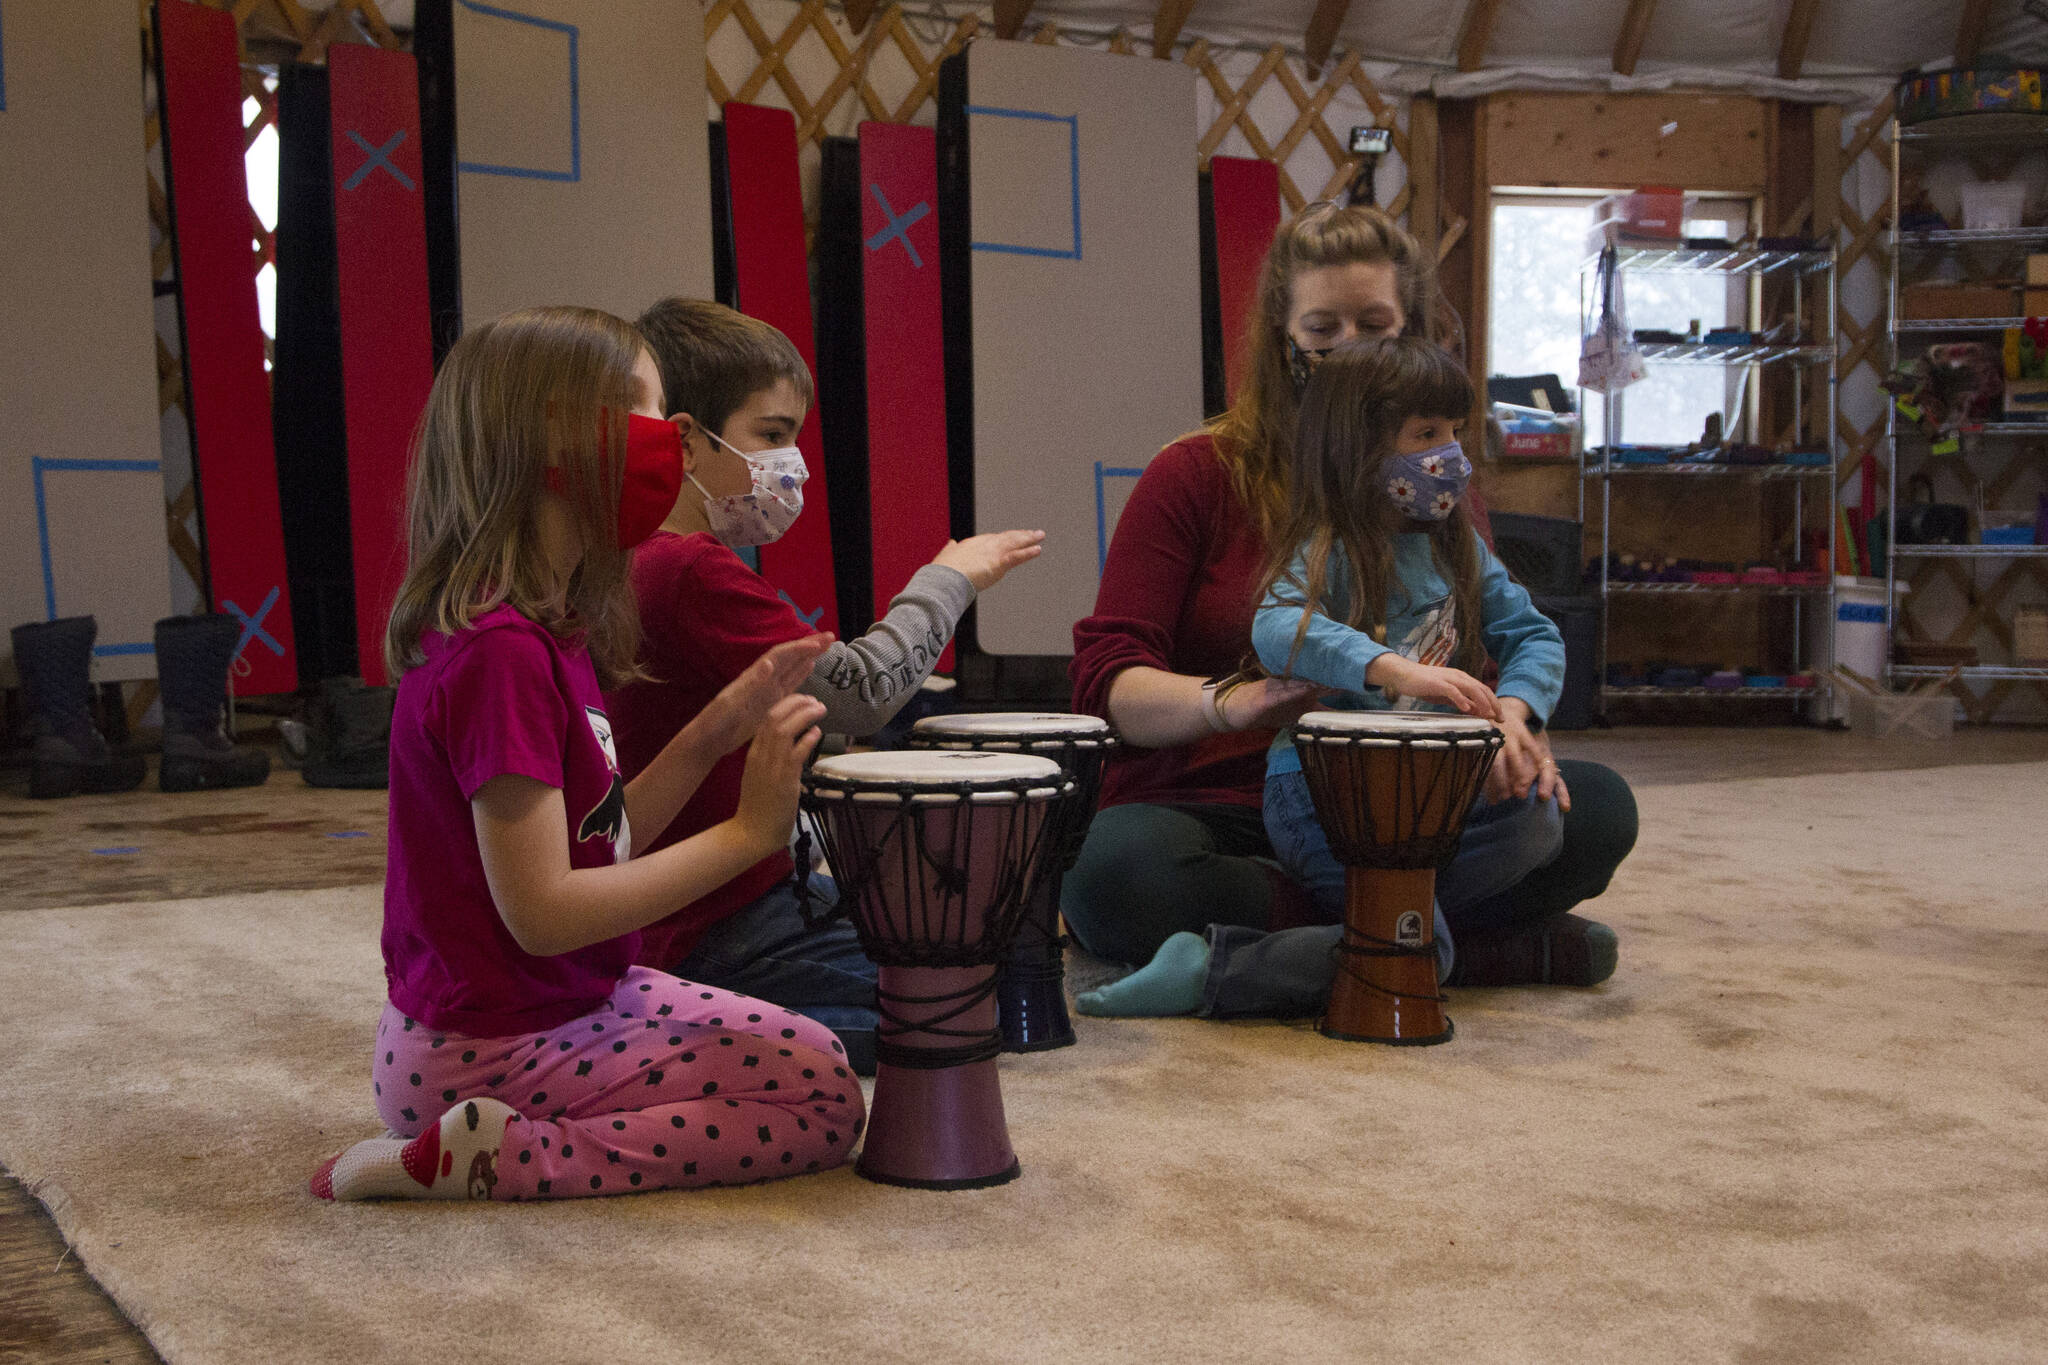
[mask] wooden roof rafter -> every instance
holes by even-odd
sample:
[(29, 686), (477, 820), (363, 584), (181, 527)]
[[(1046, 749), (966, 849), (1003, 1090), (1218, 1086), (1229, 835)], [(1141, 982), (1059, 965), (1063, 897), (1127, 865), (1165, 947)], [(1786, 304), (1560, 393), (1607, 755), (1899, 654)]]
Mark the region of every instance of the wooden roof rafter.
[(993, 18), (995, 35), (1002, 39), (1015, 39), (1021, 31), (1033, 6), (1034, 0), (995, 0)]
[(1788, 80), (1800, 79), (1819, 0), (1792, 0), (1779, 46), (1777, 71), (1780, 78)]
[(1460, 27), (1457, 48), (1457, 67), (1462, 73), (1482, 69), (1492, 36), (1499, 9), (1499, 0), (1469, 0)]
[(1153, 22), (1152, 56), (1159, 59), (1169, 58), (1182, 28), (1194, 8), (1196, 0), (1159, 0)]
[(1990, 0), (1963, 0), (1960, 10), (1954, 56), (1954, 66), (1960, 70), (1974, 65), (1981, 51), (1989, 16)]
[(861, 34), (873, 17), (876, 6), (876, 0), (845, 0), (844, 12), (850, 31), (856, 35)]
[(1656, 0), (1630, 0), (1613, 52), (1612, 68), (1618, 75), (1631, 76), (1635, 72), (1656, 7)]
[(1331, 54), (1335, 41), (1353, 0), (1319, 0), (1305, 30), (1304, 45), (1307, 72), (1312, 79), (1319, 77), (1322, 69)]

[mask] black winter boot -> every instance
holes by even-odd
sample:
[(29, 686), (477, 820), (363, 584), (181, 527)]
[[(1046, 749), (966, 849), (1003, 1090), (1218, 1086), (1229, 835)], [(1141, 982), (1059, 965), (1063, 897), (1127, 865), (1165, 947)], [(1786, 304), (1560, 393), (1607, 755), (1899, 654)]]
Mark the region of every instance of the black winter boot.
[(97, 623), (91, 615), (16, 626), (11, 631), (13, 655), (29, 710), (32, 739), (30, 795), (38, 800), (87, 793), (125, 792), (139, 786), (146, 775), (146, 760), (140, 755), (113, 751), (92, 723), (90, 708), (92, 651)]
[(228, 670), (242, 630), (238, 622), (226, 614), (166, 618), (156, 623), (154, 632), (164, 719), (160, 787), (164, 793), (258, 785), (267, 780), (270, 759), (262, 750), (235, 746), (224, 730)]
[(380, 789), (388, 787), (388, 750), (395, 689), (366, 687), (359, 679), (335, 677), (323, 680), (302, 774), (308, 786), (325, 788)]

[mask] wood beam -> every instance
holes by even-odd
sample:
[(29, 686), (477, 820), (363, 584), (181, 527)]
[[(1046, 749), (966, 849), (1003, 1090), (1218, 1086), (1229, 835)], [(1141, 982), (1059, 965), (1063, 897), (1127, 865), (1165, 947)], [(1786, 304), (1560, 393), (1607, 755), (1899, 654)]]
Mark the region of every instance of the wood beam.
[(845, 0), (844, 11), (850, 31), (857, 35), (863, 32), (873, 16), (877, 0)]
[(1184, 24), (1194, 7), (1196, 0), (1160, 0), (1154, 17), (1152, 49), (1154, 58), (1165, 59), (1171, 56), (1172, 49)]
[(1656, 0), (1631, 0), (1614, 48), (1612, 67), (1616, 73), (1626, 76), (1633, 75), (1638, 62), (1656, 5)]
[(1352, 0), (1319, 0), (1305, 31), (1304, 46), (1308, 74), (1313, 79), (1318, 77), (1333, 48), (1338, 33), (1350, 7)]
[(1021, 30), (1033, 6), (1033, 0), (995, 0), (993, 17), (996, 36), (1002, 39), (1015, 39)]
[(1499, 9), (1499, 0), (1468, 0), (1457, 46), (1457, 64), (1460, 71), (1477, 71), (1483, 66)]
[(1955, 69), (1963, 69), (1974, 65), (1980, 53), (1989, 15), (1990, 0), (1963, 0), (1959, 19), (1954, 56)]
[(1818, 0), (1792, 0), (1779, 47), (1777, 71), (1780, 78), (1788, 80), (1798, 80), (1801, 76)]

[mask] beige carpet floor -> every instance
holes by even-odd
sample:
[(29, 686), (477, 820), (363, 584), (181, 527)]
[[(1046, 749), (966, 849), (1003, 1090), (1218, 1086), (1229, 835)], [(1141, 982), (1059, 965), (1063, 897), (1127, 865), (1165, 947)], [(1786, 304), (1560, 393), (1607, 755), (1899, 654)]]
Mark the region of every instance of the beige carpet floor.
[(374, 887), (14, 913), (0, 973), (0, 1159), (50, 1206), (83, 1260), (172, 1363), (468, 1360), (765, 1362), (1206, 1361), (2039, 1361), (2048, 1350), (2048, 896), (2048, 764), (1652, 787), (1642, 793), (1645, 839), (1599, 910), (1623, 933), (1623, 971), (1598, 990), (1459, 992), (1453, 1045), (1409, 1051), (1331, 1044), (1301, 1026), (1083, 1020), (1080, 1047), (1005, 1063), (1005, 1088), (1025, 1178), (993, 1191), (940, 1195), (869, 1185), (846, 1171), (748, 1189), (506, 1207), (316, 1204), (303, 1182), (324, 1153), (374, 1131), (364, 1055), (380, 999)]

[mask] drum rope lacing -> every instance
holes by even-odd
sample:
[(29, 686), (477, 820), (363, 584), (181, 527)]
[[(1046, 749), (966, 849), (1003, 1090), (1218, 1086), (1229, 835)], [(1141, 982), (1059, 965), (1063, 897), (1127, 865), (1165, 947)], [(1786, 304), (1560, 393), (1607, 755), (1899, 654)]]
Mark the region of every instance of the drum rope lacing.
[[(828, 911), (814, 914), (809, 879), (809, 830), (798, 837), (792, 885), (802, 920), (814, 927), (844, 914), (854, 922), (867, 955), (881, 966), (936, 968), (994, 966), (1011, 937), (1039, 878), (1048, 874), (1044, 855), (1060, 840), (1077, 786), (1071, 775), (943, 784), (843, 779), (807, 772), (802, 807), (816, 818), (840, 895)], [(993, 1059), (1002, 1049), (1000, 1028), (959, 1028), (950, 1025), (992, 997), (997, 974), (991, 969), (981, 980), (958, 991), (913, 996), (877, 989), (878, 1020), (876, 1061), (910, 1069), (940, 1069)], [(969, 937), (970, 852), (991, 829), (983, 821), (1000, 821), (993, 829), (999, 872), (989, 886), (978, 935)], [(872, 838), (856, 818), (863, 797), (894, 796), (896, 810)], [(910, 1032), (962, 1041), (946, 1046), (914, 1047), (894, 1040)], [(886, 872), (907, 899), (901, 907), (887, 905), (880, 883)], [(954, 815), (942, 840), (922, 815), (943, 811)], [(901, 1010), (909, 1006), (943, 1006), (935, 1013), (910, 1017)], [(1028, 798), (1051, 791), (1052, 800)]]

